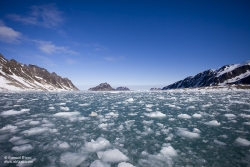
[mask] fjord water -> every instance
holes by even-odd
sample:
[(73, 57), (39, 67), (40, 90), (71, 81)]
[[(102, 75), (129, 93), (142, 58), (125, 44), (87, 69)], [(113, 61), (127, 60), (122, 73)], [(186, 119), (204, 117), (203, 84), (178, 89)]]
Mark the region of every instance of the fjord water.
[[(250, 166), (250, 91), (222, 91), (170, 91), (148, 92), (88, 92), (68, 93), (44, 92), (36, 93), (32, 92), (20, 93), (0, 93), (0, 166), (35, 166), (39, 167), (50, 166), (121, 166), (153, 167), (178, 166)], [(29, 164), (4, 163), (5, 157), (12, 157), (27, 156), (33, 162)]]

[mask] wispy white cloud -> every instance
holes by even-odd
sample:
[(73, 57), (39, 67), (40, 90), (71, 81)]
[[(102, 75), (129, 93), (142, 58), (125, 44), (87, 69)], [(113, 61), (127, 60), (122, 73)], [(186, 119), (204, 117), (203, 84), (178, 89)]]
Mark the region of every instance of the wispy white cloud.
[(44, 4), (46, 5), (36, 6), (36, 5), (31, 7), (31, 11), (25, 16), (16, 14), (8, 14), (7, 17), (12, 20), (20, 22), (24, 24), (34, 25), (49, 28), (53, 28), (59, 26), (60, 24), (64, 22), (64, 18), (62, 16), (62, 12), (58, 10), (55, 4)]
[(72, 65), (77, 63), (77, 61), (73, 59), (66, 59), (66, 63), (70, 65)]
[(104, 60), (112, 62), (113, 61), (119, 61), (124, 60), (124, 56), (115, 56), (117, 57), (113, 56), (106, 56), (108, 57), (104, 57)]
[(20, 32), (16, 31), (9, 27), (5, 26), (5, 25), (1, 19), (0, 22), (0, 41), (10, 43), (20, 42), (18, 41), (22, 38), (22, 34)]
[[(107, 51), (108, 49), (108, 48), (99, 44), (83, 44), (83, 46), (92, 48), (96, 51)], [(77, 45), (79, 45), (78, 42)]]
[(66, 53), (71, 54), (75, 55), (73, 54), (77, 54), (79, 53), (72, 50), (67, 47), (63, 46), (57, 46), (51, 42), (49, 41), (45, 41), (33, 40), (33, 42), (35, 42), (40, 50), (48, 54), (57, 53)]
[(38, 55), (36, 55), (35, 58), (39, 60), (44, 64), (45, 64), (49, 66), (50, 66), (54, 67), (59, 66), (52, 61), (52, 60), (47, 57)]

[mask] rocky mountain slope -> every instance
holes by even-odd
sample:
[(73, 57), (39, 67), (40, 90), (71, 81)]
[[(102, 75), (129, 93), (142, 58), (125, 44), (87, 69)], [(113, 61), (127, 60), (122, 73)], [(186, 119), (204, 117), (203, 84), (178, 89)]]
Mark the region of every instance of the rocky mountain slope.
[(117, 87), (116, 90), (121, 91), (129, 91), (130, 89), (126, 87), (122, 86), (121, 87)]
[(174, 89), (183, 88), (195, 88), (199, 87), (216, 86), (223, 86), (235, 84), (250, 84), (250, 61), (248, 61), (243, 63), (239, 64), (226, 65), (219, 68), (220, 69), (212, 70), (212, 69), (204, 71), (194, 76), (192, 76), (188, 77), (183, 80), (178, 81), (174, 83), (162, 88), (162, 90)]
[(13, 59), (9, 60), (5, 59), (0, 53), (0, 90), (41, 90), (46, 91), (67, 90), (78, 90), (78, 88), (74, 86), (74, 84), (67, 78), (63, 78), (59, 76), (55, 73), (51, 73), (46, 70), (46, 69), (39, 67), (35, 65), (28, 65), (22, 64)]
[(89, 88), (89, 91), (111, 91), (116, 90), (110, 86), (107, 82), (104, 83), (102, 83), (95, 87), (91, 88)]

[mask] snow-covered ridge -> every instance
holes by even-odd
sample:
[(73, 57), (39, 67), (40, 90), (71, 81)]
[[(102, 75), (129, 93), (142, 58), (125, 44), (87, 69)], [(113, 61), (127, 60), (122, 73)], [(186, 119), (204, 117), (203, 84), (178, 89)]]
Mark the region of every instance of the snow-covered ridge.
[(67, 78), (63, 78), (59, 76), (55, 73), (49, 73), (46, 69), (39, 67), (35, 65), (28, 65), (22, 64), (13, 59), (9, 60), (5, 59), (0, 53), (0, 90), (11, 90), (18, 91), (29, 90), (55, 91), (76, 90), (78, 90), (71, 81)]
[(248, 61), (238, 64), (226, 65), (219, 68), (215, 70), (210, 69), (202, 72), (194, 76), (192, 76), (188, 77), (183, 80), (178, 81), (163, 88), (162, 90), (174, 89), (185, 88), (195, 88), (199, 87), (216, 86), (223, 86), (235, 84), (245, 84), (249, 85), (250, 83), (250, 61)]

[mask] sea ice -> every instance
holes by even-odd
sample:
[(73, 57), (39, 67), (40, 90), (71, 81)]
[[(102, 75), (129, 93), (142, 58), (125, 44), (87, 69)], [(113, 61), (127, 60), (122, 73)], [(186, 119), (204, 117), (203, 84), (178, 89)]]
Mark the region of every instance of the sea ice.
[(195, 118), (201, 118), (203, 116), (200, 114), (194, 113), (196, 114), (191, 115)]
[(161, 113), (163, 112), (157, 111), (156, 112), (148, 113), (143, 114), (147, 116), (147, 117), (158, 118), (162, 117), (166, 117), (166, 114)]
[(192, 117), (187, 114), (180, 114), (176, 117), (184, 119), (190, 119)]
[(60, 107), (60, 109), (65, 111), (69, 111), (69, 108), (67, 107)]
[(132, 98), (130, 98), (125, 101), (127, 102), (133, 102), (135, 100)]
[(33, 149), (33, 146), (29, 144), (24, 144), (26, 145), (17, 146), (13, 147), (12, 150), (18, 152), (22, 152), (29, 151)]
[(74, 111), (76, 112), (61, 112), (54, 114), (54, 116), (59, 117), (63, 117), (68, 118), (69, 117), (76, 116), (80, 115), (80, 112)]
[(34, 135), (40, 134), (49, 130), (47, 128), (35, 127), (36, 128), (32, 128), (28, 130), (23, 131), (22, 133), (29, 136)]
[(198, 133), (191, 132), (185, 129), (179, 128), (178, 129), (176, 133), (179, 137), (180, 136), (185, 137), (191, 139), (195, 139), (200, 137), (200, 134)]
[(87, 103), (83, 103), (85, 104), (79, 104), (79, 106), (89, 106), (91, 104)]
[(95, 161), (91, 163), (90, 167), (110, 167), (110, 164), (103, 162), (99, 160), (95, 160)]
[(99, 115), (95, 112), (90, 112), (92, 113), (88, 115), (94, 117), (97, 116)]
[(174, 157), (178, 155), (177, 151), (170, 145), (169, 146), (165, 146), (161, 148), (160, 153), (164, 155), (165, 156)]
[(9, 125), (9, 124), (0, 129), (0, 131), (7, 131), (12, 132), (16, 132), (17, 128), (17, 126)]
[(83, 162), (86, 158), (87, 157), (83, 154), (79, 153), (65, 152), (67, 153), (63, 153), (60, 157), (60, 162), (64, 164), (69, 167), (77, 166)]
[(102, 160), (104, 162), (118, 163), (119, 162), (127, 161), (130, 159), (120, 151), (117, 149), (108, 149), (110, 150), (102, 151), (97, 152), (97, 154), (98, 158)]
[(235, 118), (237, 116), (233, 114), (225, 114), (224, 116), (228, 118)]
[(84, 148), (88, 151), (93, 152), (104, 150), (102, 149), (109, 147), (111, 145), (109, 141), (102, 137), (98, 137), (96, 141), (92, 139), (91, 142), (87, 142), (84, 144)]
[(240, 114), (241, 117), (246, 118), (250, 118), (250, 115), (246, 114)]
[(124, 162), (122, 162), (118, 164), (118, 167), (134, 167), (132, 164)]
[(241, 146), (249, 146), (250, 145), (250, 141), (247, 140), (243, 138), (238, 137), (235, 141), (235, 143), (236, 143)]
[(59, 148), (62, 149), (68, 149), (70, 147), (68, 143), (66, 142), (62, 142), (64, 143), (59, 144)]
[(227, 144), (225, 143), (215, 139), (214, 142), (215, 143), (219, 145), (225, 146)]
[(0, 114), (3, 116), (17, 115), (27, 113), (27, 111), (30, 111), (28, 110), (23, 109), (20, 111), (12, 110), (4, 111)]
[(29, 124), (32, 125), (37, 125), (41, 123), (38, 121), (30, 121)]
[(220, 123), (215, 120), (213, 120), (211, 121), (203, 123), (206, 125), (213, 126), (220, 126)]

